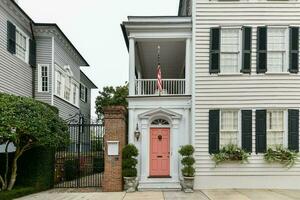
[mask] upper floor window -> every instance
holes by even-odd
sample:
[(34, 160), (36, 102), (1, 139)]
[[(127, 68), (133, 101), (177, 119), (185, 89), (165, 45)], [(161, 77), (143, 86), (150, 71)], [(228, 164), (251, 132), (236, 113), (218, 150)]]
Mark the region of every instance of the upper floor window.
[(221, 73), (237, 73), (239, 72), (240, 50), (240, 29), (238, 28), (223, 28), (225, 29), (221, 29), (221, 56), (220, 69)]
[(43, 64), (39, 64), (38, 67), (38, 91), (41, 92), (48, 92), (49, 90), (49, 65)]
[(267, 37), (267, 68), (269, 72), (287, 72), (287, 60), (288, 42), (287, 37), (288, 39), (288, 33), (287, 28), (268, 28)]
[(27, 38), (18, 28), (16, 31), (16, 56), (23, 60), (27, 62), (28, 53), (27, 42)]
[(251, 27), (242, 26), (244, 27), (225, 27), (221, 28), (219, 27), (215, 27), (211, 28), (210, 39), (210, 60), (209, 73), (223, 73), (227, 74), (244, 72), (242, 73), (250, 73), (251, 69), (251, 43), (252, 31)]
[(80, 97), (81, 101), (86, 102), (87, 102), (87, 94), (88, 96), (87, 91), (87, 87), (85, 85), (81, 84), (80, 85)]
[(73, 75), (69, 66), (65, 66), (64, 68), (59, 67), (61, 66), (56, 65), (55, 78), (55, 87), (56, 89), (55, 94), (61, 98), (72, 104), (76, 106), (80, 105), (79, 104), (78, 99), (79, 101), (79, 85), (77, 81), (73, 78)]

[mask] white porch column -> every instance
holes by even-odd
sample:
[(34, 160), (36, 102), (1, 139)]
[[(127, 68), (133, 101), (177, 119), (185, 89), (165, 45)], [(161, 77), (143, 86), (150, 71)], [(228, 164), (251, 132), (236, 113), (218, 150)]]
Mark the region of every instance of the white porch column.
[(134, 38), (130, 37), (129, 40), (129, 96), (131, 96), (135, 95), (135, 42)]
[(186, 50), (185, 67), (185, 89), (186, 89), (185, 93), (189, 95), (191, 94), (191, 59), (192, 55), (190, 54), (192, 54), (191, 49), (191, 38), (187, 38), (186, 41)]

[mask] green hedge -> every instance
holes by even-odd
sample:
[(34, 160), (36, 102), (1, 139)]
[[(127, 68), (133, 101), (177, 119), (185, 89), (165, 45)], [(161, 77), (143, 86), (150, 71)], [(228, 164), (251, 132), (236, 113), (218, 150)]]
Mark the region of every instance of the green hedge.
[[(36, 147), (26, 152), (19, 158), (18, 163), (17, 179), (16, 181), (15, 188), (11, 191), (0, 191), (0, 199), (2, 200), (6, 198), (9, 199), (18, 197), (37, 192), (48, 189), (53, 187), (54, 181), (54, 151), (50, 149), (47, 149), (43, 147)], [(0, 173), (4, 174), (5, 154), (0, 154)], [(9, 157), (10, 162), (12, 161), (14, 154), (10, 152)]]
[(32, 187), (17, 187), (12, 190), (13, 191), (8, 191), (0, 192), (0, 199), (3, 200), (12, 200), (16, 198), (24, 196), (38, 192), (38, 190), (36, 188)]
[(76, 179), (74, 178), (78, 177), (78, 175), (79, 159), (76, 159), (72, 160), (66, 160), (64, 163), (64, 174), (65, 172), (64, 176), (66, 181), (70, 181)]

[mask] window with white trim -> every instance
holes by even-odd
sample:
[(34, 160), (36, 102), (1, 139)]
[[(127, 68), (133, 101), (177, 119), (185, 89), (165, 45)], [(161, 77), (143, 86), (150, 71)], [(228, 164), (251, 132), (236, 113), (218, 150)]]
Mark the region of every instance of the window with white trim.
[(73, 83), (73, 89), (72, 87), (73, 94), (72, 95), (73, 99), (73, 103), (74, 105), (78, 105), (78, 85), (75, 83)]
[(284, 111), (276, 110), (271, 110), (267, 111), (267, 146), (270, 147), (274, 147), (277, 145), (282, 145), (284, 144), (283, 139), (284, 141)]
[(61, 72), (57, 70), (56, 73), (56, 95), (61, 96), (62, 94), (62, 81), (63, 77), (62, 76), (62, 72)]
[(64, 94), (64, 98), (68, 101), (70, 101), (71, 89), (71, 77), (66, 77), (65, 82), (65, 89), (64, 87), (65, 91)]
[(240, 42), (241, 29), (239, 28), (222, 28), (221, 31), (221, 48), (220, 69), (221, 73), (238, 73), (240, 69), (240, 51), (241, 47)]
[(267, 66), (268, 72), (287, 72), (287, 68), (288, 62), (287, 64), (287, 60), (288, 40), (287, 42), (288, 36), (288, 30), (287, 28), (273, 27), (268, 27), (267, 36), (267, 56)]
[(87, 91), (86, 87), (82, 84), (80, 84), (80, 97), (81, 101), (86, 102), (86, 95), (87, 97), (86, 91)]
[(221, 118), (220, 137), (220, 148), (229, 144), (233, 144), (238, 145), (238, 132), (239, 134), (238, 127), (238, 111), (236, 110), (221, 110), (221, 115), (220, 120)]
[(27, 42), (28, 38), (24, 33), (17, 28), (16, 29), (16, 56), (26, 62), (28, 62), (28, 55), (29, 51), (28, 44)]
[(38, 91), (41, 92), (48, 92), (49, 90), (49, 65), (43, 64), (39, 64), (38, 67)]

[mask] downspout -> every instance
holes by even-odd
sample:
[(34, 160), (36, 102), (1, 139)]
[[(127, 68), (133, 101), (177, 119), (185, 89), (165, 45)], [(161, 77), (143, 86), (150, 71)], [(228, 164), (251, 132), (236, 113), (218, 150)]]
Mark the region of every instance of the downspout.
[[(35, 88), (36, 90), (35, 85), (35, 76), (36, 66), (31, 66), (32, 68), (32, 97), (34, 100), (35, 96)], [(32, 40), (36, 41), (35, 40), (35, 38), (33, 28), (33, 23), (31, 20), (30, 25), (30, 27), (32, 36)]]

